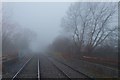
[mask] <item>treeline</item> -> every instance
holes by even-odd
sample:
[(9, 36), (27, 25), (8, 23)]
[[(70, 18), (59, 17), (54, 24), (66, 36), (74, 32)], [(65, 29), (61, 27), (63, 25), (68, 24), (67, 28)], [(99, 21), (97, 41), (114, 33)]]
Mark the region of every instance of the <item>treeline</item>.
[(24, 56), (29, 53), (30, 53), (30, 44), (33, 39), (34, 39), (35, 35), (35, 33), (33, 33), (30, 29), (24, 28), (21, 27), (21, 26), (14, 22), (9, 19), (8, 19), (5, 17), (3, 17), (2, 26), (2, 53), (3, 57), (8, 57), (6, 58), (11, 57), (19, 57)]
[(75, 54), (80, 55), (91, 55), (105, 57), (117, 57), (118, 47), (118, 28), (117, 13), (118, 15), (117, 8), (117, 3), (107, 3), (101, 2), (103, 3), (98, 2), (88, 3), (82, 3), (79, 2), (71, 4), (68, 10), (66, 15), (62, 18), (61, 25), (62, 29), (63, 27), (64, 32), (63, 36), (58, 36), (50, 47), (51, 47), (51, 50), (56, 52), (67, 53), (75, 55)]

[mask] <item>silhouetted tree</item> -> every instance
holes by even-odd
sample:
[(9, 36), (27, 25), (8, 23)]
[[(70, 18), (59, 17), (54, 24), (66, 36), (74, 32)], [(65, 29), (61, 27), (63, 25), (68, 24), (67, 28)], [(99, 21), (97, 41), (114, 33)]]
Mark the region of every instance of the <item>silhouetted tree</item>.
[(91, 53), (94, 49), (105, 41), (111, 34), (117, 30), (118, 25), (114, 22), (115, 16), (116, 14), (117, 16), (116, 10), (117, 12), (117, 3), (82, 3), (79, 2), (75, 3), (70, 5), (72, 6), (70, 6), (66, 16), (62, 19), (61, 26), (67, 31), (71, 34), (72, 34), (74, 43), (75, 43), (76, 47), (79, 51), (79, 52), (84, 51)]

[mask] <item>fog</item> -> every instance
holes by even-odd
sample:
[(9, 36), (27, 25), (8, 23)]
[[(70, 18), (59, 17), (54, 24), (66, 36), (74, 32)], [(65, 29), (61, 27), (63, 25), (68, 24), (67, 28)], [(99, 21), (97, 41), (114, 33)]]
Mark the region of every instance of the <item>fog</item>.
[[(2, 8), (3, 6), (2, 13), (2, 27), (2, 48), (0, 51), (2, 51), (2, 57), (0, 57), (1, 62), (0, 66), (0, 71), (2, 71), (2, 78), (13, 78), (11, 79), (21, 78), (70, 78), (74, 77), (79, 78), (88, 78), (93, 79), (98, 77), (102, 77), (118, 78), (118, 51), (119, 49), (118, 44), (119, 40), (118, 33), (119, 33), (118, 29), (118, 2), (78, 2), (74, 3), (66, 2), (18, 2), (20, 3), (14, 2), (4, 2)], [(88, 75), (91, 74), (92, 78)], [(59, 73), (61, 75), (55, 75)], [(63, 73), (62, 75), (61, 70)], [(71, 73), (71, 75), (68, 74)]]
[(20, 3), (14, 2), (6, 2), (8, 3), (3, 3), (3, 12), (4, 16), (8, 16), (9, 20), (10, 20), (15, 23), (20, 25), (19, 27), (27, 28), (31, 30), (36, 34), (36, 38), (32, 40), (31, 46), (32, 50), (37, 51), (43, 51), (47, 46), (48, 45), (52, 43), (52, 42), (62, 31), (60, 26), (61, 18), (65, 15), (68, 8), (70, 4), (71, 3), (63, 2), (18, 2)]

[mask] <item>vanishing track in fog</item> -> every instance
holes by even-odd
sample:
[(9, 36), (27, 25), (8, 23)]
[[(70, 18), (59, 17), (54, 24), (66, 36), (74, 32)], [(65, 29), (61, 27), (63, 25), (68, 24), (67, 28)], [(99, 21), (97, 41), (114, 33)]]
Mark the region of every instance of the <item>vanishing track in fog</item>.
[(12, 80), (19, 78), (33, 78), (37, 80), (41, 80), (43, 78), (65, 78), (69, 79), (74, 78), (84, 78), (91, 79), (90, 77), (76, 70), (68, 65), (57, 60), (51, 57), (45, 56), (47, 55), (40, 54), (35, 56), (34, 56), (27, 61), (26, 62), (17, 73), (13, 76)]

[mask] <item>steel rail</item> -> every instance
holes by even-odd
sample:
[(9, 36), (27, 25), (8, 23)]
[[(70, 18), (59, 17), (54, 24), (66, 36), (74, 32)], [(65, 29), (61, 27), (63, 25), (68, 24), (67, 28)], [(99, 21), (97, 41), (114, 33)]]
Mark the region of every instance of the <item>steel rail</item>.
[(17, 76), (23, 69), (32, 58), (32, 57), (19, 69), (19, 70), (12, 78), (12, 80), (14, 80)]
[(39, 56), (38, 59), (38, 80), (40, 80), (40, 65)]

